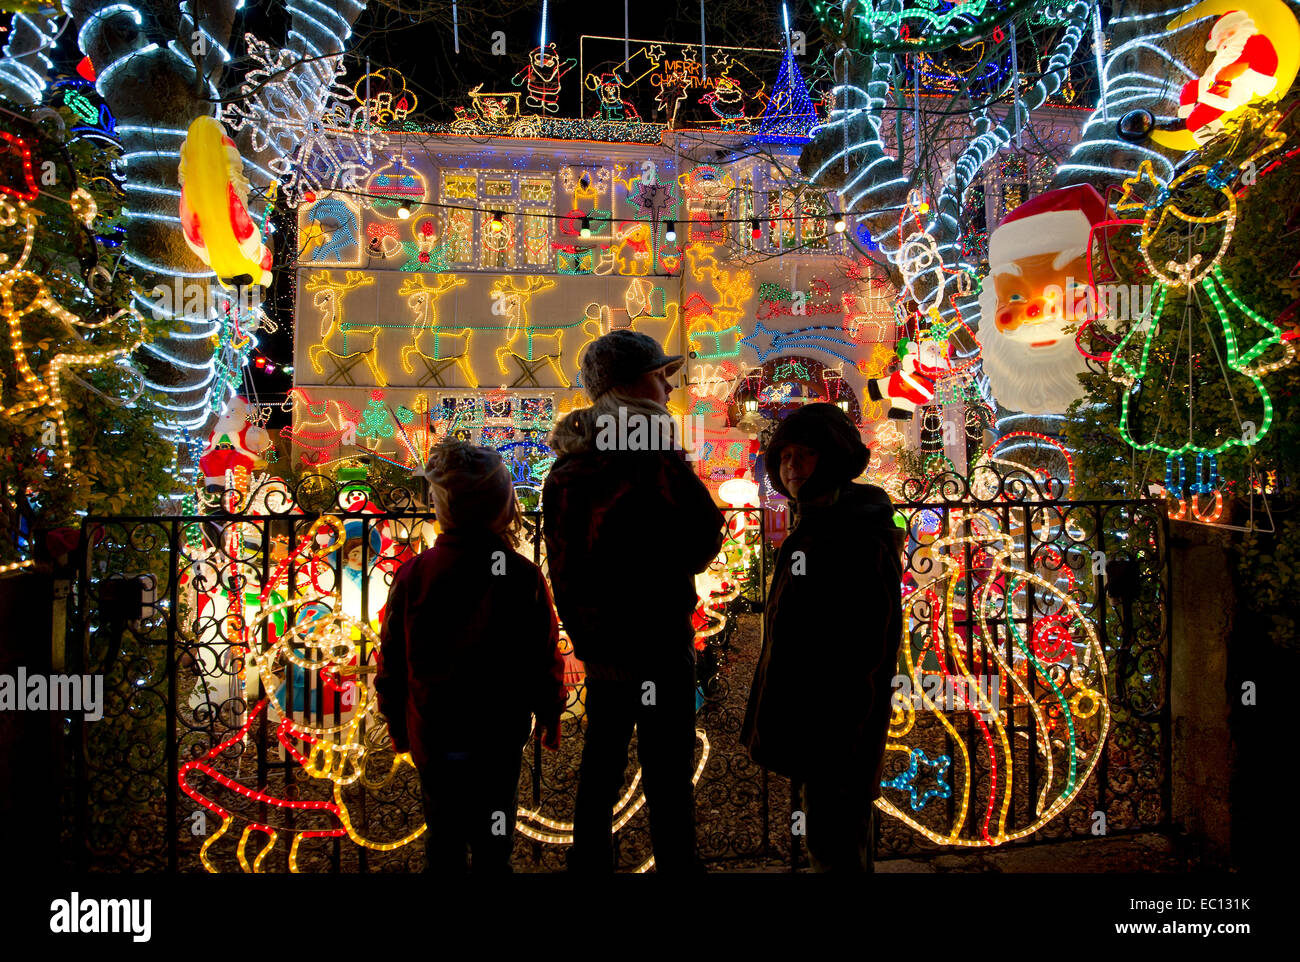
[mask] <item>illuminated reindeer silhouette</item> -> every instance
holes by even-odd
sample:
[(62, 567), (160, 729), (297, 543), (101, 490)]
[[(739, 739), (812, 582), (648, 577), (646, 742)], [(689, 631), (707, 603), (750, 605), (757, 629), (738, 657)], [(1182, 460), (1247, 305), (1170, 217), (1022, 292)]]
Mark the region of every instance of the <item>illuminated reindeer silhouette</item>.
[[(372, 375), (374, 384), (385, 387), (387, 383), (376, 361), (380, 326), (359, 327), (354, 330), (344, 321), (343, 295), (352, 290), (375, 283), (375, 277), (358, 271), (346, 271), (346, 281), (341, 283), (333, 279), (331, 272), (323, 271), (310, 277), (305, 287), (306, 291), (315, 294), (313, 305), (321, 311), (321, 341), (308, 349), (308, 357), (317, 374), (325, 373), (320, 360), (324, 353), (336, 358), (337, 367), (337, 377), (346, 377), (352, 383), (348, 372), (358, 359), (364, 360)], [(349, 337), (356, 339), (370, 338), (368, 349), (347, 351)], [(333, 345), (337, 340), (342, 351), (336, 350)]]
[[(570, 384), (557, 363), (561, 353), (561, 341), (565, 326), (556, 325), (539, 328), (533, 325), (530, 314), (530, 303), (533, 295), (554, 288), (556, 283), (546, 278), (531, 276), (526, 279), (524, 288), (518, 287), (514, 277), (500, 279), (493, 284), (491, 291), (495, 312), (505, 314), (508, 318), (506, 342), (494, 352), (500, 373), (509, 373), (504, 359), (508, 355), (516, 357), (525, 377), (534, 378), (534, 373), (543, 361), (547, 363), (565, 388)], [(522, 334), (526, 339), (526, 351), (522, 354), (513, 346)]]
[(400, 356), (403, 369), (409, 374), (414, 372), (411, 355), (416, 354), (423, 358), (431, 378), (440, 385), (439, 374), (453, 362), (464, 375), (470, 387), (477, 387), (478, 383), (470, 364), (469, 347), (473, 329), (466, 326), (449, 328), (439, 325), (436, 303), (445, 293), (466, 284), (466, 279), (439, 274), (433, 286), (428, 286), (425, 274), (416, 274), (407, 278), (398, 293), (407, 298), (408, 305), (417, 317), (412, 336), (412, 344), (402, 349)]

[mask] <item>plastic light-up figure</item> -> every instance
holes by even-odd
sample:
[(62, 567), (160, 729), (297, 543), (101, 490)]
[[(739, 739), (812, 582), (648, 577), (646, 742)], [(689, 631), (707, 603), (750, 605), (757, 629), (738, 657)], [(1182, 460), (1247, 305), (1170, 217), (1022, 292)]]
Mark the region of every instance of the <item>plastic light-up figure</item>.
[(1295, 79), (1300, 58), (1300, 25), (1287, 5), (1279, 0), (1243, 0), (1229, 3), (1224, 0), (1204, 0), (1169, 23), (1167, 30), (1176, 30), (1210, 14), (1222, 14), (1211, 27), (1205, 49), (1215, 54), (1200, 76), (1185, 84), (1180, 92), (1178, 116), (1186, 122), (1186, 131), (1152, 131), (1151, 138), (1162, 146), (1188, 151), (1209, 142), (1223, 132), (1228, 122), (1239, 117), (1248, 106), (1274, 94), (1283, 95)]
[(267, 465), (263, 455), (273, 444), (270, 433), (249, 419), (253, 410), (244, 398), (237, 396), (232, 399), (218, 420), (199, 460), (199, 466), (209, 489), (225, 487), (228, 472), (240, 468), (250, 471)]
[(1060, 413), (1084, 392), (1077, 376), (1087, 369), (1068, 327), (1086, 319), (1075, 316), (1076, 291), (1067, 289), (1072, 281), (1082, 287), (1087, 283), (1089, 250), (1094, 226), (1107, 219), (1107, 205), (1099, 193), (1087, 184), (1042, 193), (1011, 211), (989, 237), (990, 272), (979, 297), (981, 313), (979, 335), (985, 369), (994, 395), (1008, 409), (1034, 414)]
[[(335, 589), (340, 595), (343, 615), (354, 621), (365, 621), (377, 631), (381, 623), (390, 588), (390, 574), (395, 575), (399, 563), (395, 556), (397, 548), (393, 538), (393, 522), (380, 522), (359, 518), (348, 518), (344, 523), (344, 540), (340, 562), (340, 581)], [(343, 483), (338, 496), (338, 505), (344, 512), (380, 515), (383, 511), (370, 499), (371, 491), (365, 480), (365, 468), (345, 468), (339, 469), (339, 478)], [(363, 581), (366, 588), (368, 617), (363, 619), (362, 612)], [(368, 541), (368, 550), (363, 549), (363, 537)], [(363, 568), (363, 557), (369, 569)]]
[(235, 283), (270, 285), (272, 253), (263, 243), (260, 230), (250, 217), (247, 205), (249, 184), (243, 173), (243, 162), (233, 141), (227, 136), (220, 122), (211, 117), (199, 117), (192, 122), (180, 152), (178, 180), (181, 185), (180, 218), (186, 243), (204, 263), (211, 267), (223, 287)]

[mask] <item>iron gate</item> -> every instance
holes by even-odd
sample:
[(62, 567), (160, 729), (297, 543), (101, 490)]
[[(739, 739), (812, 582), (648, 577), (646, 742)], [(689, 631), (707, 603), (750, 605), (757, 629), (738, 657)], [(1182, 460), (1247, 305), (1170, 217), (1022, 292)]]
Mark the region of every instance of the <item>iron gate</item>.
[[(423, 845), (411, 843), (423, 823), (418, 778), (409, 763), (396, 763), (369, 696), (376, 637), (361, 625), (378, 614), (397, 565), (428, 542), (432, 517), (400, 490), (368, 494), (365, 504), (314, 477), (312, 490), (263, 492), (251, 514), (87, 519), (68, 670), (105, 675), (104, 718), (91, 724), (74, 718), (67, 734), (73, 748), (65, 817), (66, 861), (81, 868), (188, 871), (415, 871), (423, 865)], [(1163, 826), (1169, 815), (1168, 588), (1165, 511), (1161, 502), (1056, 501), (1032, 479), (999, 479), (989, 487), (942, 477), (907, 489), (897, 517), (909, 529), (906, 584), (909, 634), (903, 647), (876, 845), (878, 857), (913, 856), (951, 844), (986, 845), (1079, 837)], [(759, 647), (758, 616), (771, 557), (763, 536), (765, 511), (730, 512), (731, 543), (762, 543), (747, 585), (723, 581), (719, 604), (703, 613), (696, 798), (700, 853), (709, 862), (738, 867), (797, 863), (800, 839), (791, 835), (790, 784), (752, 764), (737, 740)], [(524, 751), (515, 864), (525, 870), (560, 870), (576, 789), (581, 737), (581, 687), (576, 673), (560, 752), (544, 752), (534, 738)], [(644, 870), (651, 852), (638, 774), (632, 765), (616, 823), (621, 867)], [(527, 515), (529, 550), (544, 568), (536, 512)]]

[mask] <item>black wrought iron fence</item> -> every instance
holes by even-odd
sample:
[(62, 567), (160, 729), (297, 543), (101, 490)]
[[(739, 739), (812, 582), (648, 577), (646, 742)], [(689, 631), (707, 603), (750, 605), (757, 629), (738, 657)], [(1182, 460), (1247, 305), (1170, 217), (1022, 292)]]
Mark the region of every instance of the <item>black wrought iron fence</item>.
[[(95, 869), (198, 871), (415, 871), (423, 866), (421, 793), (414, 767), (393, 755), (372, 695), (378, 620), (396, 569), (431, 541), (433, 516), (402, 493), (365, 491), (311, 479), (311, 489), (262, 491), (254, 514), (88, 519), (69, 670), (105, 675), (104, 717), (70, 727), (75, 759), (65, 815), (69, 863)], [(906, 587), (910, 634), (903, 645), (877, 847), (880, 857), (908, 855), (951, 844), (988, 845), (1108, 833), (1160, 825), (1168, 818), (1168, 589), (1163, 506), (1154, 502), (1065, 502), (1031, 484), (998, 482), (994, 491), (944, 479), (908, 493), (897, 517), (909, 530)], [(790, 785), (751, 763), (737, 740), (760, 643), (758, 619), (769, 564), (762, 510), (729, 512), (728, 561), (703, 588), (716, 601), (698, 619), (701, 654), (696, 793), (701, 856), (733, 866), (788, 864), (799, 858), (798, 837), (791, 834)], [(569, 658), (571, 693), (559, 752), (544, 751), (534, 738), (524, 753), (515, 862), (523, 870), (562, 869), (579, 770), (583, 706), (580, 665)], [(652, 852), (635, 763), (616, 818), (620, 865), (644, 870)], [(537, 512), (532, 512), (523, 549), (545, 568)]]
[(905, 609), (909, 631), (901, 652), (886, 772), (878, 853), (909, 854), (948, 845), (974, 846), (1095, 836), (1164, 825), (1169, 816), (1169, 661), (1167, 519), (1164, 502), (1053, 501), (1054, 485), (1036, 478), (987, 472), (968, 480), (951, 475), (907, 487), (908, 500), (897, 507), (908, 531)]

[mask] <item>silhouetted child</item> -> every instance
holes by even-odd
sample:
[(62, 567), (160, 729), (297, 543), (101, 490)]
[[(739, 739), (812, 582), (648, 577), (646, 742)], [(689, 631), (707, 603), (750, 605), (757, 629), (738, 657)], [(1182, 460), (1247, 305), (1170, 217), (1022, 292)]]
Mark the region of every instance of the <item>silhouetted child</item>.
[(815, 872), (872, 872), (874, 802), (880, 795), (895, 672), (904, 628), (901, 604), (903, 531), (894, 525), (889, 495), (874, 485), (852, 483), (867, 467), (870, 455), (853, 420), (835, 404), (813, 402), (789, 414), (772, 435), (765, 456), (771, 485), (797, 507), (796, 523), (780, 548), (766, 602), (763, 644), (740, 737), (755, 762), (792, 779), (805, 820), (807, 849)]
[(395, 749), (409, 752), (420, 774), (427, 823), (426, 850), (429, 872), (466, 872), (468, 847), (475, 872), (510, 872), (522, 749), (530, 734), (530, 714), (535, 716), (547, 747), (558, 748), (560, 715), (565, 699), (557, 624), (547, 583), (538, 567), (515, 551), (515, 529), (521, 519), (510, 474), (495, 451), (452, 440), (433, 450), (425, 475), (442, 532), (431, 548), (399, 568), (389, 597), (381, 642), (381, 669), (375, 687)]

